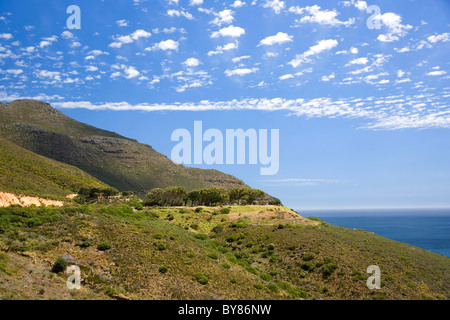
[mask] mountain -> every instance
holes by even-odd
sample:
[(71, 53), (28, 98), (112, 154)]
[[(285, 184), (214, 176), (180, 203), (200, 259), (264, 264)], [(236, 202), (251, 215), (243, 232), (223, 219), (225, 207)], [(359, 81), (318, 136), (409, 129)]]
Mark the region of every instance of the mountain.
[(71, 193), (76, 193), (81, 187), (90, 188), (106, 188), (108, 186), (88, 174), (77, 168), (36, 154), (0, 137), (0, 191), (5, 191), (17, 194), (22, 194), (53, 198), (57, 197), (62, 198)]
[(86, 172), (107, 184), (121, 191), (130, 190), (140, 193), (144, 193), (156, 187), (183, 186), (190, 190), (202, 187), (222, 187), (227, 189), (235, 187), (247, 187), (242, 181), (230, 175), (214, 170), (191, 168), (176, 164), (150, 146), (109, 131), (102, 130), (73, 120), (48, 104), (40, 101), (32, 100), (19, 100), (9, 103), (0, 103), (0, 136), (24, 148), (41, 155), (76, 167)]

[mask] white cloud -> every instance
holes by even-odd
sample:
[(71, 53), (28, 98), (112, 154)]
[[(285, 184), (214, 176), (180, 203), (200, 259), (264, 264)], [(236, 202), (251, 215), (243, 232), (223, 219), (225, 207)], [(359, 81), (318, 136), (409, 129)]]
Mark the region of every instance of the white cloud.
[(192, 20), (195, 18), (188, 12), (178, 10), (170, 9), (172, 10), (168, 10), (167, 13), (170, 17), (179, 17), (181, 16), (186, 18), (187, 19)]
[(450, 33), (443, 33), (441, 34), (428, 36), (427, 40), (432, 43), (440, 42), (446, 42), (450, 41)]
[(315, 45), (309, 48), (309, 50), (300, 55), (296, 55), (296, 58), (289, 62), (289, 64), (290, 64), (295, 68), (302, 64), (302, 63), (309, 62), (311, 61), (309, 57), (320, 54), (321, 52), (330, 50), (338, 45), (338, 41), (333, 39), (328, 39), (326, 40), (322, 40), (317, 43), (317, 45)]
[(162, 41), (156, 44), (152, 47), (149, 47), (144, 50), (148, 51), (157, 50), (169, 51), (171, 50), (178, 51), (179, 44), (180, 43), (171, 39), (167, 39), (169, 40)]
[(200, 60), (199, 60), (195, 58), (188, 58), (187, 60), (182, 63), (187, 67), (195, 67), (201, 64)]
[(93, 72), (98, 71), (98, 67), (92, 66), (86, 66), (86, 71), (91, 72)]
[(126, 68), (125, 68), (124, 72), (127, 79), (131, 79), (136, 77), (139, 76), (140, 72), (133, 67), (131, 66)]
[(140, 39), (141, 38), (149, 38), (151, 35), (151, 33), (146, 31), (142, 29), (141, 29), (134, 31), (132, 34), (124, 36), (119, 36), (115, 38), (115, 42), (109, 44), (110, 47), (117, 48), (121, 48), (123, 44), (129, 44)]
[(413, 27), (410, 25), (405, 25), (401, 24), (402, 20), (401, 16), (391, 12), (388, 12), (374, 17), (374, 21), (378, 21), (382, 25), (386, 26), (389, 32), (385, 34), (380, 34), (377, 39), (382, 42), (391, 42), (399, 40), (399, 38), (405, 36), (408, 30)]
[(277, 14), (278, 14), (282, 11), (281, 10), (285, 8), (285, 4), (284, 1), (276, 0), (266, 0), (265, 4), (262, 6), (265, 8), (272, 8), (273, 11)]
[(229, 77), (236, 75), (238, 76), (242, 76), (253, 73), (257, 72), (260, 69), (256, 68), (251, 68), (253, 69), (245, 68), (240, 68), (242, 69), (227, 70), (226, 69), (225, 74)]
[(249, 59), (251, 57), (248, 55), (244, 56), (242, 56), (233, 58), (232, 61), (235, 63), (239, 62), (245, 59)]
[(279, 32), (277, 34), (273, 36), (269, 36), (265, 38), (260, 41), (260, 45), (265, 45), (267, 46), (276, 44), (280, 44), (288, 42), (292, 42), (292, 40), (293, 36), (288, 35), (287, 33)]
[(367, 2), (365, 1), (356, 0), (352, 0), (350, 1), (344, 1), (343, 4), (344, 6), (348, 7), (353, 5), (356, 8), (361, 11), (366, 11), (368, 7)]
[(225, 51), (228, 51), (233, 50), (238, 48), (238, 42), (231, 42), (233, 43), (229, 43), (223, 46), (217, 46), (216, 50), (214, 51), (210, 51), (208, 52), (208, 56), (217, 55), (217, 54), (221, 54)]
[(284, 75), (279, 77), (280, 80), (285, 80), (290, 79), (295, 77), (291, 74), (286, 74)]
[[(75, 101), (57, 102), (52, 105), (61, 108), (77, 109), (82, 108), (92, 110), (111, 110), (120, 111), (124, 110), (147, 111), (197, 111), (232, 110), (286, 111), (289, 115), (308, 118), (358, 118), (363, 120), (362, 128), (374, 130), (394, 130), (410, 128), (450, 128), (450, 109), (445, 103), (447, 99), (443, 95), (421, 94), (422, 95), (370, 96), (366, 98), (345, 98), (333, 99), (326, 97), (307, 100), (303, 99), (286, 99), (282, 98), (264, 99), (248, 99), (212, 102), (207, 100), (196, 103), (150, 104), (139, 104), (133, 105), (126, 102), (97, 104), (84, 101)], [(0, 100), (7, 101), (9, 96), (0, 92)], [(444, 106), (441, 108), (431, 108), (435, 104)], [(266, 84), (261, 81), (261, 85)]]
[(349, 20), (345, 21), (341, 21), (337, 19), (338, 13), (339, 12), (327, 10), (321, 10), (321, 7), (317, 5), (307, 6), (303, 8), (297, 6), (289, 8), (289, 12), (294, 13), (299, 15), (303, 15), (303, 17), (295, 21), (299, 24), (308, 23), (316, 23), (324, 25), (338, 26), (342, 25), (347, 26), (354, 24), (355, 20), (354, 18), (350, 18)]
[(201, 5), (203, 4), (203, 0), (190, 0), (190, 5), (193, 6), (198, 5), (196, 6)]
[(433, 71), (426, 74), (429, 76), (438, 76), (447, 74), (447, 72), (443, 70), (436, 70), (438, 71)]
[(216, 31), (211, 34), (211, 38), (217, 38), (221, 36), (224, 37), (231, 37), (236, 38), (241, 36), (245, 34), (245, 30), (242, 28), (240, 27), (230, 26), (221, 29), (218, 31)]
[(216, 15), (216, 18), (210, 22), (211, 24), (219, 26), (219, 27), (223, 25), (224, 24), (228, 24), (232, 23), (234, 19), (232, 10), (227, 9), (220, 12), (214, 15)]
[(364, 57), (360, 58), (358, 58), (350, 61), (348, 64), (349, 65), (365, 65), (369, 62), (368, 58)]
[(9, 40), (11, 40), (13, 38), (12, 34), (8, 33), (0, 33), (0, 39)]
[(62, 32), (61, 36), (63, 37), (61, 38), (68, 39), (73, 39), (74, 37), (73, 33), (72, 33), (69, 31), (65, 31), (63, 32)]
[(117, 20), (116, 22), (119, 27), (127, 27), (129, 23), (127, 20)]
[(327, 76), (322, 76), (321, 81), (325, 82), (329, 82), (331, 80), (335, 78), (335, 74), (333, 73)]
[(236, 0), (231, 6), (235, 8), (239, 8), (245, 5), (245, 2), (239, 1), (241, 0)]

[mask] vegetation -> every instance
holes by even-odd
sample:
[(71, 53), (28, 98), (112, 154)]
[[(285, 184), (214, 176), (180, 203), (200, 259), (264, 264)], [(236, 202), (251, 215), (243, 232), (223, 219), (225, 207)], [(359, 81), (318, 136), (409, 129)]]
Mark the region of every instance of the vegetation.
[[(450, 292), (449, 258), (362, 231), (336, 227), (303, 218), (284, 207), (272, 206), (232, 206), (228, 214), (211, 215), (221, 211), (219, 207), (204, 207), (201, 212), (186, 208), (187, 213), (181, 213), (180, 208), (166, 207), (146, 207), (140, 211), (127, 204), (112, 204), (94, 203), (87, 205), (76, 205), (59, 208), (22, 208), (18, 207), (0, 208), (0, 296), (15, 299), (110, 299), (120, 295), (132, 299), (362, 299), (449, 299)], [(82, 290), (70, 291), (65, 288), (66, 274), (53, 274), (65, 270), (62, 258), (67, 251), (79, 263), (84, 281)], [(376, 264), (382, 269), (382, 290), (372, 291), (367, 289), (366, 282), (369, 275), (364, 272), (370, 264)], [(199, 230), (184, 227), (192, 224), (196, 224)], [(97, 249), (110, 248), (100, 255)], [(29, 278), (39, 285), (29, 286)], [(222, 226), (220, 232), (213, 231), (218, 225)]]
[(18, 146), (11, 142), (0, 137), (0, 191), (50, 198), (64, 199), (67, 194), (76, 193), (81, 188), (106, 188), (107, 185), (77, 168), (69, 165), (52, 160), (36, 154)]
[[(281, 205), (280, 200), (270, 197), (263, 191), (258, 189), (240, 188), (235, 188), (228, 190), (217, 187), (196, 189), (189, 192), (183, 187), (168, 187), (164, 189), (158, 188), (153, 189), (147, 195), (148, 200), (144, 204), (148, 206), (163, 206), (167, 207), (174, 206), (200, 206), (233, 205), (260, 204)], [(222, 208), (220, 212), (222, 214), (226, 214), (230, 212), (230, 208)], [(202, 208), (196, 208), (197, 213), (201, 212)]]

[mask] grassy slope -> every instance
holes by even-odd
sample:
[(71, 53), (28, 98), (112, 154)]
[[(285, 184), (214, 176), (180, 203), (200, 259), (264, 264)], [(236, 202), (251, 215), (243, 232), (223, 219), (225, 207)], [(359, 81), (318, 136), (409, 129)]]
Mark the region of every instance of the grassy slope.
[(107, 187), (106, 185), (79, 169), (75, 167), (41, 156), (16, 145), (0, 137), (0, 191), (5, 191), (14, 193), (54, 198), (64, 198), (67, 194), (77, 192), (82, 187)]
[(215, 170), (205, 170), (194, 168), (189, 168), (174, 164), (170, 159), (154, 150), (151, 146), (141, 144), (134, 140), (78, 122), (66, 116), (49, 105), (42, 102), (31, 100), (20, 100), (5, 104), (0, 103), (0, 136), (36, 153), (77, 167), (106, 183), (122, 191), (129, 190), (144, 192), (156, 187), (179, 186), (184, 186), (188, 189), (203, 187), (218, 186), (226, 188), (246, 186), (243, 182), (234, 177)]
[[(121, 294), (133, 299), (445, 299), (450, 297), (450, 259), (418, 248), (383, 238), (368, 232), (341, 228), (301, 218), (291, 219), (287, 208), (265, 207), (233, 207), (230, 215), (212, 214), (220, 208), (208, 208), (199, 213), (183, 208), (146, 209), (141, 212), (133, 212), (126, 206), (108, 206), (93, 205), (74, 209), (47, 209), (39, 214), (34, 213), (20, 214), (22, 209), (11, 209), (0, 214), (0, 297), (16, 299), (102, 299)], [(84, 284), (81, 291), (68, 291), (65, 287), (66, 275), (52, 275), (49, 271), (53, 262), (63, 253), (70, 253), (81, 267)], [(377, 292), (366, 289), (366, 269), (371, 263), (381, 267), (383, 288)], [(198, 271), (208, 276), (210, 283), (203, 285), (197, 282), (195, 276)], [(101, 241), (108, 241), (112, 246), (111, 250), (99, 252), (96, 247)], [(89, 238), (93, 246), (84, 249), (75, 245)], [(169, 269), (165, 274), (158, 272), (163, 265)], [(260, 219), (248, 212), (256, 212), (266, 218)], [(336, 268), (330, 274), (326, 273), (334, 264)], [(202, 233), (209, 234), (206, 238), (200, 237)], [(23, 227), (16, 226), (19, 220)]]

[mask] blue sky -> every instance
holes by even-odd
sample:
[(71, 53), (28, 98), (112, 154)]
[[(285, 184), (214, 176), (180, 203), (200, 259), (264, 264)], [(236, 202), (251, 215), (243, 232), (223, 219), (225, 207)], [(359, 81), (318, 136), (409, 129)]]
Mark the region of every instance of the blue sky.
[[(194, 121), (201, 120), (205, 129), (280, 129), (280, 170), (276, 176), (260, 176), (259, 165), (216, 165), (199, 167), (216, 169), (235, 175), (249, 184), (281, 198), (287, 206), (299, 208), (450, 207), (450, 110), (449, 105), (450, 1), (291, 1), (269, 0), (222, 1), (200, 0), (78, 0), (0, 1), (0, 101), (30, 98), (44, 100), (76, 119), (138, 140), (169, 156), (175, 143), (170, 140), (173, 130), (180, 128), (193, 129)], [(75, 4), (81, 8), (81, 29), (67, 29), (68, 7)], [(377, 4), (381, 13), (367, 13), (367, 7)], [(368, 29), (367, 20), (371, 19), (381, 27)]]

